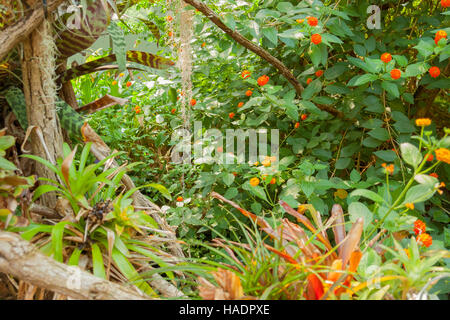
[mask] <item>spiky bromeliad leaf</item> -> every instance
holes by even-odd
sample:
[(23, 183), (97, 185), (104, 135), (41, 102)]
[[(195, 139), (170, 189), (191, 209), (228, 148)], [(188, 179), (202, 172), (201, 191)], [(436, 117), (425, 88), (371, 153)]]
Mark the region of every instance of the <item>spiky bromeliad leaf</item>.
[(6, 92), (5, 97), (7, 102), (11, 108), (17, 119), (22, 128), (25, 130), (28, 128), (28, 123), (25, 97), (23, 93), (19, 88), (15, 87), (10, 87)]
[(160, 36), (161, 38), (159, 29), (156, 24), (151, 21), (146, 19), (138, 18), (138, 19), (146, 25), (156, 39), (157, 39), (159, 42)]
[(81, 128), (85, 122), (82, 116), (79, 114), (70, 106), (63, 100), (59, 100), (56, 102), (57, 108), (57, 113), (60, 120), (61, 126), (72, 135), (79, 136), (81, 131)]
[(90, 114), (95, 112), (109, 107), (118, 104), (122, 106), (128, 102), (128, 99), (125, 99), (117, 97), (112, 96), (108, 94), (106, 94), (106, 95), (99, 99), (77, 109), (77, 112), (85, 112)]
[(109, 25), (108, 30), (110, 36), (113, 44), (113, 53), (115, 54), (118, 67), (119, 71), (124, 71), (126, 67), (127, 55), (125, 39), (123, 30), (114, 22)]
[[(126, 56), (127, 61), (136, 63), (150, 67), (156, 69), (165, 69), (169, 67), (174, 65), (175, 63), (169, 59), (151, 54), (146, 52), (136, 51), (127, 51)], [(84, 75), (97, 71), (96, 69), (106, 64), (109, 64), (116, 61), (116, 56), (117, 55), (114, 54), (74, 67), (64, 72), (61, 77), (61, 81), (65, 82)]]

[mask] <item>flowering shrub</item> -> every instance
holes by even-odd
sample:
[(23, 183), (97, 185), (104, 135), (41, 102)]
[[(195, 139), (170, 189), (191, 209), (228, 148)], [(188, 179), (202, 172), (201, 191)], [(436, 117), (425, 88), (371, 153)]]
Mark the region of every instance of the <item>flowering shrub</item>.
[[(174, 69), (163, 75), (144, 74), (142, 82), (131, 80), (128, 75), (114, 79), (106, 75), (107, 71), (98, 74), (94, 82), (100, 89), (90, 90), (94, 83), (86, 76), (75, 82), (80, 101), (86, 103), (106, 93), (131, 99), (129, 105), (102, 110), (91, 117), (90, 123), (113, 148), (128, 151), (122, 160), (145, 161), (146, 165), (132, 169), (137, 183), (144, 184), (151, 178), (161, 180), (175, 197), (170, 204), (156, 192), (147, 194), (157, 203), (169, 206), (167, 220), (178, 226), (178, 235), (185, 240), (200, 239), (209, 242), (216, 231), (230, 237), (242, 218), (231, 219), (229, 210), (211, 204), (209, 193), (215, 191), (259, 216), (269, 216), (275, 225), (285, 218), (285, 212), (279, 205), (280, 199), (295, 209), (301, 204), (308, 204), (326, 220), (334, 204), (340, 204), (348, 215), (349, 225), (363, 219), (361, 246), (364, 253), (355, 273), (354, 298), (385, 297), (388, 290), (396, 298), (407, 298), (421, 290), (436, 270), (428, 266), (431, 253), (448, 249), (450, 242), (448, 207), (448, 184), (450, 156), (448, 130), (448, 105), (450, 45), (448, 41), (449, 1), (408, 2), (399, 6), (397, 1), (389, 0), (380, 5), (380, 26), (369, 27), (367, 9), (369, 1), (347, 2), (298, 2), (274, 1), (245, 5), (209, 2), (227, 26), (261, 47), (283, 63), (302, 88), (296, 90), (280, 71), (224, 34), (207, 18), (199, 12), (194, 13), (193, 66), (193, 98), (185, 108), (191, 121), (200, 120), (204, 128), (231, 129), (280, 129), (279, 156), (275, 161), (260, 156), (256, 163), (232, 164), (205, 163), (184, 165), (170, 163), (170, 150), (175, 143), (170, 141), (171, 134), (183, 124), (179, 70)], [(390, 286), (384, 294), (370, 290), (371, 265), (380, 269)], [(322, 280), (334, 282), (341, 267), (337, 261), (328, 265), (331, 270)], [(211, 140), (204, 138), (199, 142), (223, 155), (233, 151), (226, 144), (219, 151)], [(167, 23), (153, 4), (145, 4), (162, 27)], [(160, 41), (175, 60), (179, 52), (164, 42), (167, 37)], [(444, 267), (443, 255), (438, 254), (431, 264)], [(448, 293), (440, 281), (435, 290), (440, 294)], [(210, 253), (202, 248), (192, 254), (199, 257)], [(421, 269), (422, 281), (413, 275), (415, 268)], [(141, 23), (132, 21), (130, 27), (145, 28)], [(244, 232), (240, 232), (237, 240), (245, 242)]]

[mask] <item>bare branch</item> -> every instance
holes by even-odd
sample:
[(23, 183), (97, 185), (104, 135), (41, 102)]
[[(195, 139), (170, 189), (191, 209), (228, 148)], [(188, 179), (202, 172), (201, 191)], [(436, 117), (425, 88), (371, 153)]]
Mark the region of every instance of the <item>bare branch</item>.
[(141, 294), (136, 290), (99, 278), (74, 266), (69, 266), (58, 262), (47, 256), (42, 253), (30, 243), (24, 240), (18, 235), (13, 233), (0, 231), (0, 272), (12, 275), (35, 286), (47, 289), (76, 299), (91, 300), (146, 300), (150, 298)]

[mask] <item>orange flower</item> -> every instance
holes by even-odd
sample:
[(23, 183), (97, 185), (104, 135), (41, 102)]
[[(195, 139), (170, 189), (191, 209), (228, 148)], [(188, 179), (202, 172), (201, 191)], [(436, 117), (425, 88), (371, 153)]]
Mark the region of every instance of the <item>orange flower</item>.
[(417, 236), (416, 240), (419, 245), (424, 245), (422, 246), (429, 247), (432, 243), (432, 238), (429, 234), (425, 233), (421, 233), (421, 234)]
[(134, 109), (137, 114), (138, 114), (142, 111), (141, 110), (140, 106), (135, 106), (135, 108)]
[(302, 114), (301, 117), (302, 122), (303, 121), (307, 119), (308, 115), (306, 114)]
[(130, 82), (129, 80), (126, 84), (127, 87), (130, 87), (132, 84), (131, 80)]
[(441, 182), (438, 187), (437, 190), (437, 191), (441, 196), (443, 193), (442, 189), (441, 191), (440, 188), (444, 188), (445, 187), (445, 183), (443, 182)]
[(265, 159), (261, 162), (264, 167), (269, 167), (271, 164), (271, 162), (269, 158), (267, 156), (266, 159)]
[(304, 19), (297, 19), (296, 22), (300, 24), (304, 22)]
[(169, 16), (166, 17), (166, 20), (169, 21), (169, 22), (173, 20), (173, 17), (169, 15)]
[(386, 173), (390, 173), (388, 174), (392, 175), (394, 171), (394, 165), (392, 164), (388, 165), (385, 163), (384, 163), (381, 165), (384, 169), (385, 167)]
[(308, 17), (307, 21), (310, 26), (317, 26), (318, 24), (318, 19), (314, 17)]
[(174, 114), (176, 113), (176, 109), (174, 107), (172, 110), (171, 108), (171, 113)]
[(416, 236), (425, 232), (426, 230), (426, 224), (422, 221), (418, 219), (414, 222), (414, 232)]
[(299, 129), (300, 123), (299, 122), (295, 123), (295, 126), (293, 126), (297, 129), (298, 127)]
[(245, 93), (246, 96), (250, 97), (251, 96), (253, 92), (251, 90), (247, 90)]
[(308, 78), (306, 82), (308, 85), (314, 80), (312, 78)]
[(190, 104), (191, 106), (195, 106), (197, 102), (196, 99), (191, 99)]
[(450, 7), (450, 0), (441, 0), (441, 6), (444, 8)]
[(115, 81), (112, 81), (112, 85), (115, 86), (113, 85), (117, 85), (117, 81), (113, 80)]
[(450, 150), (445, 148), (440, 148), (435, 151), (436, 155), (436, 159), (439, 161), (446, 162), (444, 163), (450, 164)]
[(408, 248), (404, 248), (406, 249), (403, 249), (406, 254), (410, 260), (410, 252)]
[(173, 32), (171, 31), (169, 31), (168, 34), (169, 37), (172, 37), (173, 36)]
[(431, 77), (436, 78), (440, 75), (440, 69), (438, 67), (434, 66), (430, 68), (429, 71)]
[(232, 172), (232, 173), (235, 177), (239, 174), (237, 172)]
[(426, 161), (430, 162), (433, 161), (434, 157), (432, 154), (429, 154), (426, 160)]
[(406, 203), (405, 206), (407, 208), (410, 210), (414, 210), (414, 203)]
[(259, 77), (257, 80), (258, 85), (263, 86), (267, 84), (269, 80), (269, 77), (266, 75), (262, 75), (264, 76)]
[(176, 200), (179, 202), (182, 202), (183, 201), (183, 197), (179, 196), (178, 196)]
[(301, 214), (303, 214), (306, 210), (305, 206), (303, 205), (299, 205), (297, 209), (297, 212)]
[(435, 44), (437, 45), (440, 40), (444, 38), (444, 39), (447, 38), (447, 34), (444, 30), (440, 30), (436, 33), (435, 38)]
[(274, 178), (272, 178), (270, 182), (271, 185), (272, 183), (272, 185), (276, 183), (276, 179)]
[(385, 63), (389, 63), (392, 59), (392, 57), (390, 53), (384, 53), (382, 54), (380, 59)]
[(311, 37), (311, 42), (316, 45), (320, 44), (322, 42), (322, 38), (320, 34), (313, 34)]
[(258, 178), (254, 177), (255, 178), (251, 178), (250, 181), (250, 185), (254, 187), (259, 185), (260, 181)]
[(125, 74), (124, 73), (120, 73), (119, 76), (119, 77), (123, 77)]
[(206, 45), (206, 43), (204, 41), (201, 46), (203, 49)]
[(243, 70), (245, 71), (242, 71), (241, 76), (244, 80), (245, 79), (249, 77), (250, 77), (251, 73), (247, 70)]
[(394, 69), (390, 72), (392, 79), (394, 79), (395, 80), (400, 78), (401, 76), (401, 71), (398, 69)]
[(431, 124), (431, 119), (427, 118), (417, 118), (415, 122), (417, 126), (423, 127), (428, 126)]
[(333, 270), (329, 272), (327, 276), (327, 280), (333, 282), (333, 283), (337, 281), (342, 274), (342, 272), (338, 272), (342, 270), (342, 259), (337, 259), (335, 260), (334, 260), (331, 266), (331, 270)]
[(438, 174), (436, 173), (431, 173), (430, 176), (435, 178), (438, 179)]
[(223, 151), (223, 147), (218, 147), (217, 150), (217, 152), (222, 153)]
[(239, 108), (243, 106), (245, 104), (243, 102), (239, 102), (239, 103), (237, 107)]
[(236, 114), (232, 112), (230, 113), (229, 114), (229, 118), (232, 119), (233, 119), (235, 115)]
[(318, 77), (322, 76), (324, 72), (321, 70), (317, 70), (319, 71), (316, 71), (315, 75)]

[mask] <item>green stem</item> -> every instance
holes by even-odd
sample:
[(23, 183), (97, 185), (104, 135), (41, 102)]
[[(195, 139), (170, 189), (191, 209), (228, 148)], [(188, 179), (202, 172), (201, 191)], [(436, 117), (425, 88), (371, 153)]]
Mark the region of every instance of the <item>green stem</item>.
[(415, 176), (421, 172), (421, 170), (425, 164), (426, 163), (426, 159), (424, 158), (419, 166), (414, 172), (413, 176), (412, 176), (403, 190), (396, 200), (390, 207), (389, 209), (379, 222), (378, 222), (372, 230), (367, 236), (364, 241), (364, 243), (366, 243), (370, 237), (382, 224), (388, 216), (398, 205), (401, 201), (404, 196), (411, 186), (413, 184)]

